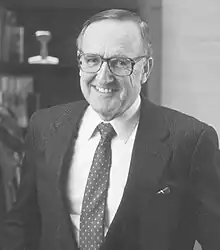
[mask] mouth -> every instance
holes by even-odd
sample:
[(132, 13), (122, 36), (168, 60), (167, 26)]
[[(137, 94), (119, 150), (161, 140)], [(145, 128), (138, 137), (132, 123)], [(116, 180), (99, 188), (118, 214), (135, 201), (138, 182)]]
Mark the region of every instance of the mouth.
[(106, 94), (110, 94), (115, 92), (119, 90), (115, 88), (106, 88), (95, 86), (93, 84), (93, 86), (97, 92), (98, 91), (100, 93)]

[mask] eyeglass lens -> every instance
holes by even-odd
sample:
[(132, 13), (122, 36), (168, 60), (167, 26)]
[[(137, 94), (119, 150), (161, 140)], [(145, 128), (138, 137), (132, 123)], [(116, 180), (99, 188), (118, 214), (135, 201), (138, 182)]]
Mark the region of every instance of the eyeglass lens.
[[(131, 74), (132, 68), (132, 63), (130, 59), (129, 58), (115, 57), (113, 58), (106, 59), (107, 62), (110, 69), (113, 74), (123, 76)], [(103, 59), (98, 55), (84, 55), (82, 54), (79, 59), (79, 63), (82, 70), (89, 73), (94, 73), (98, 71), (101, 67), (103, 60), (105, 61), (105, 59)]]

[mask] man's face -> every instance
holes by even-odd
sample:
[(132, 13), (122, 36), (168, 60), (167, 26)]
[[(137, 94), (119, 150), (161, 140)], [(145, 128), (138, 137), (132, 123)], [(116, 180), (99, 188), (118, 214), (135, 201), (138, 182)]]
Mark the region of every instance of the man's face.
[[(110, 120), (120, 115), (125, 111), (133, 104), (140, 92), (142, 80), (144, 75), (144, 59), (135, 64), (133, 72), (130, 76), (115, 76), (109, 69), (107, 62), (104, 61), (99, 71), (95, 73), (86, 73), (80, 70), (80, 83), (81, 89), (85, 98), (92, 107), (100, 116), (103, 120)], [(86, 30), (82, 40), (81, 49), (84, 54), (97, 54), (105, 58), (120, 56), (127, 57), (132, 59), (139, 56), (143, 55), (141, 48), (140, 32), (137, 26), (133, 21), (101, 20), (91, 24)]]

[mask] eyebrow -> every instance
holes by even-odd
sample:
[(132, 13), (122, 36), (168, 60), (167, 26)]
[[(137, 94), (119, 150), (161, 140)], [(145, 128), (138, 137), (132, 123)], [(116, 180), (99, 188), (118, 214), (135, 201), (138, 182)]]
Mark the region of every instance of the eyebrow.
[[(113, 55), (112, 53), (112, 56), (106, 58), (118, 57), (127, 58), (128, 58), (130, 57), (126, 55), (119, 51), (120, 52), (115, 51)], [(81, 50), (77, 50), (80, 52), (78, 53), (81, 53), (85, 55), (97, 55), (103, 57), (103, 55), (96, 53), (88, 52), (86, 53)]]
[(113, 54), (112, 56), (108, 57), (104, 57), (101, 55), (97, 53), (83, 53), (84, 55), (93, 56), (100, 56), (104, 58), (104, 59), (113, 58), (129, 58), (129, 57), (123, 54)]

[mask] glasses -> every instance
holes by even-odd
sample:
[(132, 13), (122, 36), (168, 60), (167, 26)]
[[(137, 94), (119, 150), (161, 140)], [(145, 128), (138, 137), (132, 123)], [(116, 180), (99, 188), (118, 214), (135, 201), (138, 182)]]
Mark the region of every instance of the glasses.
[(87, 73), (96, 73), (99, 71), (102, 66), (103, 62), (107, 62), (109, 68), (112, 73), (113, 74), (117, 76), (128, 76), (132, 74), (134, 67), (135, 64), (141, 60), (142, 59), (147, 57), (145, 56), (141, 56), (131, 59), (132, 58), (122, 57), (114, 57), (108, 58), (106, 59), (97, 54), (85, 54), (82, 52), (78, 52), (78, 62), (79, 68), (83, 71)]

